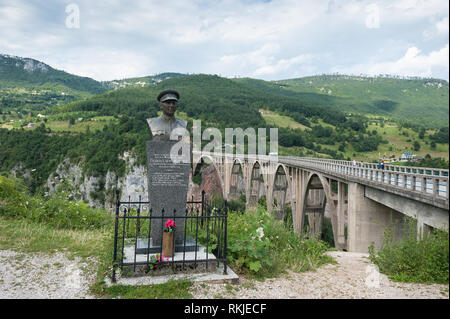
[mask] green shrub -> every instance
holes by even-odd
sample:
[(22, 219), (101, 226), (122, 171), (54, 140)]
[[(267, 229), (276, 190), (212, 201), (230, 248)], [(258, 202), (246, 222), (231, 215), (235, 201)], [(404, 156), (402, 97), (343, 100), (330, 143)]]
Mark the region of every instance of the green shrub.
[(67, 229), (82, 229), (99, 228), (111, 224), (112, 220), (111, 216), (103, 210), (90, 208), (88, 205), (82, 202), (72, 202), (67, 200), (64, 193), (55, 194), (47, 199), (37, 196), (32, 196), (27, 193), (27, 189), (21, 181), (17, 179), (0, 176), (0, 215), (15, 218), (25, 218), (32, 221), (44, 223), (56, 228)]
[(289, 229), (282, 220), (277, 220), (264, 209), (260, 208), (256, 211), (246, 212), (243, 214), (232, 212), (228, 214), (228, 229), (227, 258), (233, 269), (260, 277), (271, 277), (290, 269), (297, 271), (303, 271), (315, 269), (322, 264), (332, 261), (331, 257), (323, 254), (328, 248), (324, 242), (313, 239), (307, 239), (303, 236), (300, 236)]
[(219, 196), (214, 196), (211, 200), (209, 204), (212, 207), (214, 207), (222, 211), (225, 209), (225, 201), (223, 197)]
[(325, 242), (331, 247), (335, 247), (334, 238), (331, 220), (328, 218), (324, 217), (323, 219), (323, 223), (322, 230), (321, 239)]
[(283, 219), (285, 227), (289, 230), (292, 231), (294, 230), (293, 222), (292, 209), (290, 206), (285, 206), (284, 209)]
[[(245, 212), (246, 206), (245, 208), (246, 204), (245, 201), (242, 201), (242, 198), (240, 198), (236, 200), (231, 200), (227, 201), (228, 209), (230, 211), (238, 212), (242, 213)], [(211, 207), (215, 207), (218, 209), (223, 211), (225, 208), (225, 200), (220, 196), (216, 196), (211, 200), (210, 205)]]
[(267, 209), (267, 206), (266, 195), (261, 196), (258, 200), (258, 206), (262, 207), (263, 209)]
[[(227, 226), (227, 261), (235, 271), (260, 278), (273, 277), (290, 269), (297, 271), (313, 270), (325, 263), (333, 262), (332, 258), (324, 253), (329, 247), (325, 242), (294, 233), (290, 227), (282, 220), (278, 220), (260, 206), (256, 211), (247, 211), (243, 212), (229, 211)], [(209, 252), (214, 254), (218, 244), (217, 239), (213, 234), (214, 230), (211, 222), (208, 232), (208, 237), (206, 227), (198, 229), (198, 238), (200, 243), (206, 245), (207, 236)], [(186, 227), (190, 236), (197, 230), (194, 224), (192, 231), (190, 226)], [(221, 210), (219, 197), (213, 201)]]
[(398, 241), (394, 238), (393, 231), (391, 227), (386, 231), (384, 241), (381, 250), (375, 253), (373, 245), (369, 246), (370, 259), (379, 267), (381, 272), (387, 274), (393, 281), (427, 283), (436, 283), (449, 284), (449, 236), (448, 232), (438, 230), (434, 230), (431, 234), (426, 235), (418, 241), (417, 236), (416, 225), (414, 221), (405, 220), (405, 237)]
[(202, 175), (200, 174), (196, 175), (193, 175), (192, 178), (192, 182), (197, 185), (201, 185), (202, 181)]
[(239, 213), (244, 213), (246, 208), (246, 203), (240, 200), (232, 200), (228, 201), (228, 208), (230, 211), (241, 212)]

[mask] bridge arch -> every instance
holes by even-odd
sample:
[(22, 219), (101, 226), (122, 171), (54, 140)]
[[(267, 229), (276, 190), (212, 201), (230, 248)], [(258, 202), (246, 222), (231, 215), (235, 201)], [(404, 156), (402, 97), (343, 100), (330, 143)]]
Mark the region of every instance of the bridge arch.
[(264, 173), (262, 164), (258, 160), (250, 164), (251, 166), (248, 177), (249, 181), (249, 187), (247, 203), (248, 203), (248, 208), (253, 208), (258, 206), (259, 199), (265, 195), (267, 200), (267, 191), (266, 187), (267, 183), (267, 178)]
[(328, 208), (331, 215), (331, 221), (334, 241), (336, 242), (337, 230), (335, 229), (337, 221), (336, 220), (336, 207), (331, 187), (331, 182), (321, 174), (317, 172), (309, 173), (303, 193), (301, 212), (302, 215), (300, 229), (303, 233), (307, 222), (308, 224), (308, 230), (309, 236), (321, 236), (323, 227), (323, 222), (325, 214), (325, 209), (328, 203)]
[[(192, 180), (193, 182), (196, 176), (200, 176), (204, 167), (210, 165), (212, 166), (214, 173), (208, 172), (214, 175), (217, 180), (217, 182), (220, 186), (220, 192), (221, 196), (224, 196), (225, 189), (225, 185), (223, 175), (223, 171), (221, 163), (217, 163), (214, 158), (208, 155), (203, 155), (194, 162), (192, 170)], [(214, 194), (210, 192), (206, 192), (207, 201), (211, 200)], [(202, 185), (203, 183), (203, 177), (202, 179)]]
[[(286, 200), (290, 198), (289, 194), (291, 193), (291, 181), (289, 173), (289, 169), (283, 164), (277, 165), (273, 175), (273, 179), (271, 183), (272, 187), (269, 191), (271, 192), (272, 211), (276, 218), (281, 219), (286, 219)], [(290, 200), (288, 204), (291, 204)], [(292, 214), (292, 207), (291, 212)]]
[(229, 178), (230, 182), (230, 187), (228, 199), (230, 200), (237, 199), (240, 197), (241, 193), (245, 194), (245, 184), (244, 167), (244, 163), (239, 159), (235, 159), (233, 162), (231, 169)]

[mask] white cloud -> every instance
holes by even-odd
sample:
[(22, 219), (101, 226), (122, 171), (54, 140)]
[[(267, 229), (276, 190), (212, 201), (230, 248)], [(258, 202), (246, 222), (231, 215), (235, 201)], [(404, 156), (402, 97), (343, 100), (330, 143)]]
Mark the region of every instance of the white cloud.
[(449, 32), (449, 18), (448, 16), (443, 19), (439, 21), (435, 24), (438, 34), (448, 34)]
[(447, 37), (448, 39), (449, 27), (449, 18), (448, 16), (443, 18), (436, 21), (428, 26), (423, 32), (423, 36), (425, 40), (432, 40), (439, 37)]
[(237, 70), (246, 71), (250, 76), (261, 77), (270, 76), (280, 74), (290, 69), (311, 62), (312, 57), (308, 54), (304, 54), (292, 57), (285, 58), (279, 57), (282, 52), (279, 44), (275, 43), (268, 43), (256, 50), (239, 54), (231, 55), (227, 55), (220, 57), (219, 62), (216, 68), (220, 69), (222, 74), (224, 73), (228, 76), (232, 76), (229, 70)]
[(129, 77), (135, 77), (149, 75), (145, 70), (150, 70), (155, 68), (155, 59), (126, 49), (115, 51), (108, 51), (97, 48), (99, 53), (94, 56), (87, 54), (81, 50), (79, 51), (68, 52), (66, 58), (56, 60), (50, 64), (54, 67), (76, 75), (92, 77), (98, 80), (104, 80), (121, 79)]
[(371, 4), (367, 6), (366, 5), (365, 12), (367, 13), (366, 22), (366, 27), (370, 29), (376, 28), (375, 29), (381, 28), (380, 27), (380, 9), (378, 5), (376, 4)]
[(428, 54), (421, 54), (421, 51), (416, 47), (410, 47), (402, 57), (395, 61), (371, 63), (372, 64), (359, 64), (348, 67), (335, 67), (334, 72), (344, 73), (376, 75), (381, 74), (392, 74), (404, 76), (416, 76), (429, 77), (433, 76), (433, 71), (437, 68), (445, 68), (448, 75), (449, 61), (449, 44), (447, 43), (443, 48), (433, 51)]
[(23, 0), (0, 0), (0, 53), (36, 58), (60, 69), (102, 80), (152, 74), (166, 71), (248, 76), (270, 79), (289, 78), (317, 73), (330, 73), (336, 70), (373, 70), (381, 73), (400, 72), (420, 72), (412, 75), (430, 74), (448, 79), (448, 71), (437, 70), (434, 54), (414, 51), (414, 46), (426, 52), (438, 51), (448, 43), (448, 0), (400, 0), (396, 1), (356, 0), (313, 1), (307, 0), (218, 0), (214, 1), (192, 0), (173, 0), (164, 2), (159, 0), (136, 0), (130, 3), (117, 0), (75, 0), (80, 9), (80, 29), (69, 29), (65, 27), (67, 1), (48, 0), (40, 3)]
[(391, 13), (395, 14), (402, 13), (399, 18), (408, 18), (428, 17), (441, 14), (449, 10), (443, 11), (446, 7), (448, 8), (448, 0), (426, 0), (428, 1), (420, 0), (398, 0), (396, 1), (388, 1), (386, 7)]
[(300, 65), (310, 61), (312, 57), (309, 55), (301, 55), (286, 59), (281, 59), (275, 62), (276, 63), (269, 64), (262, 66), (253, 72), (253, 75), (258, 77), (264, 75), (271, 75), (286, 71), (292, 68), (297, 67)]
[(10, 4), (12, 5), (6, 5), (1, 7), (0, 14), (0, 26), (3, 27), (10, 27), (15, 24), (20, 27), (20, 23), (25, 19), (29, 17), (30, 11), (23, 7)]

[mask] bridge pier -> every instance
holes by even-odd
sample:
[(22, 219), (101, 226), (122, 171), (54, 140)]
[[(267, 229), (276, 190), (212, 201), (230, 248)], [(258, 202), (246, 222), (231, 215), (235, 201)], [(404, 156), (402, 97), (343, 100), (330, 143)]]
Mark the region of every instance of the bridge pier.
[[(244, 164), (243, 170), (245, 187), (246, 205), (246, 210), (247, 210), (251, 207), (252, 187), (252, 165), (247, 162), (247, 163)], [(259, 191), (259, 184), (258, 186), (258, 193)]]
[(230, 196), (229, 196), (231, 188), (231, 180), (232, 174), (233, 162), (230, 163), (230, 160), (226, 160), (223, 164), (223, 172), (224, 170), (223, 177), (224, 184), (223, 191), (223, 198), (226, 200), (230, 200)]
[(350, 182), (348, 185), (348, 251), (355, 252), (368, 252), (368, 247), (374, 242), (375, 251), (380, 249), (382, 245), (386, 228), (390, 225), (394, 227), (394, 234), (395, 238), (402, 238), (403, 221), (402, 214), (395, 211), (390, 208), (365, 197), (365, 186), (358, 183)]
[(293, 173), (292, 185), (293, 189), (291, 193), (293, 203), (292, 207), (293, 221), (294, 230), (297, 234), (301, 234), (302, 230), (300, 225), (303, 225), (303, 219), (302, 208), (303, 210), (302, 192), (304, 185), (304, 179), (303, 175), (304, 171), (298, 168), (294, 168)]
[(310, 189), (306, 199), (307, 203), (304, 213), (308, 219), (309, 231), (309, 236), (311, 237), (318, 236), (322, 233), (324, 213), (325, 211), (325, 205), (326, 201), (325, 196), (323, 189)]
[(337, 200), (337, 208), (336, 206), (337, 211), (336, 216), (337, 214), (337, 225), (336, 229), (337, 231), (335, 245), (337, 249), (342, 250), (347, 249), (347, 243), (345, 237), (345, 183), (338, 181)]
[(417, 221), (417, 235), (418, 239), (420, 239), (429, 234), (432, 232), (433, 228), (425, 223), (420, 217)]
[(266, 194), (267, 210), (270, 214), (273, 212), (274, 200), (273, 192), (274, 186), (274, 181), (276, 173), (274, 168), (272, 166), (274, 165), (269, 162), (270, 163), (263, 164), (265, 179), (267, 181), (266, 190)]

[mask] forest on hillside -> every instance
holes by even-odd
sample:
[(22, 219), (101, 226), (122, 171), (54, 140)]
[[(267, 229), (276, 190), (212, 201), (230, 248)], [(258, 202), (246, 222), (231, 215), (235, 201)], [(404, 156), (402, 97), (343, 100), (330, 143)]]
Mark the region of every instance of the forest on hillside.
[[(137, 164), (145, 164), (145, 142), (149, 137), (146, 119), (157, 116), (159, 109), (156, 97), (163, 89), (176, 88), (180, 93), (178, 112), (186, 117), (190, 131), (193, 119), (202, 120), (202, 131), (208, 127), (215, 127), (221, 130), (223, 137), (225, 128), (263, 128), (278, 127), (279, 145), (287, 149), (299, 149), (298, 153), (293, 155), (305, 155), (301, 150), (309, 150), (318, 156), (340, 159), (348, 159), (348, 152), (376, 152), (381, 144), (388, 143), (387, 136), (380, 135), (379, 131), (370, 127), (371, 119), (363, 115), (349, 114), (326, 106), (321, 103), (306, 102), (294, 95), (277, 93), (277, 90), (270, 90), (213, 75), (189, 75), (174, 77), (146, 87), (131, 87), (114, 90), (82, 100), (49, 107), (44, 110), (45, 120), (36, 117), (37, 111), (29, 110), (29, 116), (37, 122), (37, 129), (28, 130), (22, 127), (10, 130), (0, 128), (0, 171), (11, 171), (21, 164), (23, 170), (30, 172), (29, 185), (33, 191), (40, 190), (51, 172), (66, 159), (82, 165), (85, 174), (96, 176), (105, 176), (108, 170), (115, 172), (117, 177), (125, 174), (125, 162), (121, 157), (125, 151), (131, 151), (137, 159)], [(261, 114), (265, 110), (288, 116), (307, 129), (269, 125)], [(87, 123), (84, 131), (52, 131), (50, 124), (54, 121), (67, 122), (70, 128), (80, 119)], [(427, 137), (435, 143), (448, 143), (448, 127), (437, 130)], [(422, 133), (424, 139), (424, 129), (412, 123), (399, 123), (399, 127), (407, 127)], [(112, 119), (100, 125), (92, 125), (88, 121), (103, 117)], [(7, 119), (11, 109), (2, 114)]]

